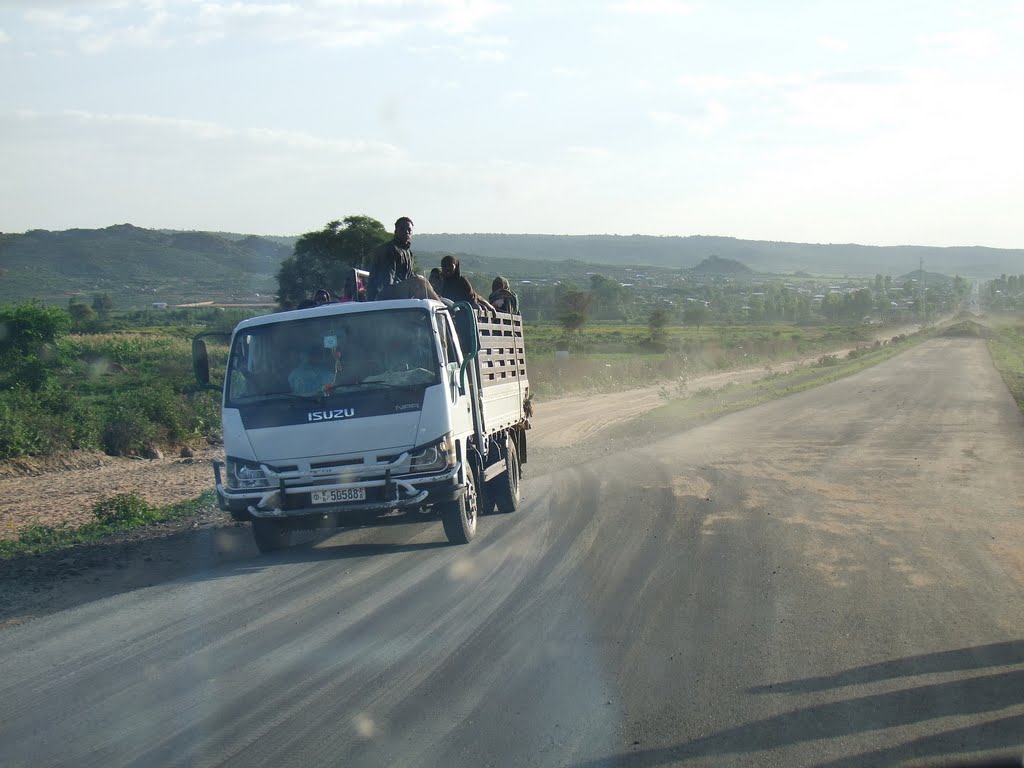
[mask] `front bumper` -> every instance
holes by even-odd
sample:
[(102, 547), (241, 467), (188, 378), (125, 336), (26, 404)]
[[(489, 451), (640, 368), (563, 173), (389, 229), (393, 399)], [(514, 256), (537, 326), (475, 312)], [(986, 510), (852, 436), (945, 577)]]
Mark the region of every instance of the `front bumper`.
[[(387, 471), (383, 476), (348, 482), (330, 481), (319, 477), (314, 481), (297, 473), (284, 473), (275, 477), (278, 482), (277, 488), (235, 491), (225, 488), (221, 473), (225, 462), (213, 461), (218, 507), (231, 513), (235, 520), (249, 520), (266, 518), (299, 520), (303, 518), (336, 519), (341, 526), (346, 518), (358, 518), (363, 523), (377, 515), (386, 515), (392, 520), (396, 513), (419, 511), (423, 506), (459, 499), (466, 488), (458, 483), (460, 464), (439, 473), (394, 477)], [(312, 505), (311, 496), (313, 491), (349, 490), (358, 488), (365, 489), (367, 497), (365, 501)]]

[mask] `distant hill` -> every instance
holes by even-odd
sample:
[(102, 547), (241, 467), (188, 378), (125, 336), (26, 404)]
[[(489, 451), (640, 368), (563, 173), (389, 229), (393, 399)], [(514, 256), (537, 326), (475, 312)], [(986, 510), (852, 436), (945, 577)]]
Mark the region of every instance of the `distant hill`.
[(756, 272), (782, 274), (805, 272), (810, 274), (863, 276), (903, 274), (918, 267), (923, 257), (927, 270), (986, 279), (1005, 274), (1024, 274), (1024, 249), (998, 249), (981, 247), (867, 246), (852, 244), (810, 244), (741, 240), (735, 238), (704, 236), (673, 237), (590, 235), (586, 236), (482, 234), (416, 234), (413, 248), (430, 251), (474, 254), (489, 258), (525, 258), (546, 261), (573, 259), (594, 264), (638, 265), (690, 269), (712, 255), (741, 262)]
[[(1024, 251), (986, 248), (873, 247), (854, 245), (821, 245), (741, 240), (720, 237), (580, 236), (480, 234), (416, 234), (413, 245), (420, 269), (438, 265), (443, 254), (453, 253), (461, 259), (464, 272), (474, 274), (477, 283), (499, 274), (520, 280), (545, 281), (566, 280), (585, 287), (594, 273), (630, 283), (643, 271), (643, 281), (664, 282), (663, 276), (692, 270), (733, 279), (755, 279), (758, 274), (805, 274), (829, 276), (904, 275), (919, 268), (922, 257), (928, 272), (987, 279), (1003, 274), (1024, 274)], [(34, 230), (21, 234), (0, 234), (0, 304), (33, 297), (65, 305), (69, 297), (109, 293), (117, 307), (143, 306), (154, 301), (174, 303), (213, 299), (241, 303), (265, 301), (276, 292), (275, 276), (282, 260), (291, 254), (296, 237), (262, 237), (237, 233), (153, 230), (122, 224), (95, 230), (75, 229), (63, 231)]]
[(0, 234), (0, 303), (33, 297), (64, 304), (71, 296), (108, 293), (119, 307), (134, 306), (153, 301), (180, 302), (210, 295), (241, 302), (255, 300), (255, 294), (268, 295), (276, 290), (275, 275), (281, 261), (291, 253), (291, 247), (255, 236), (244, 236), (234, 239), (206, 232), (166, 232), (121, 224), (97, 230), (76, 229), (64, 231), (33, 230), (23, 234)]
[(689, 272), (702, 275), (719, 275), (746, 276), (753, 275), (754, 271), (741, 262), (731, 259), (725, 259), (715, 255), (711, 255), (692, 268)]

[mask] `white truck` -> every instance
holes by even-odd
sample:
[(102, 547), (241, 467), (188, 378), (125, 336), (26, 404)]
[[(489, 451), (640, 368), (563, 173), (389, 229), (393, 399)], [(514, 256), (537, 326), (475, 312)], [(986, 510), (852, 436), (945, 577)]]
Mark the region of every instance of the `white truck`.
[[(440, 519), (450, 543), (467, 544), (476, 534), (478, 516), (494, 510), (510, 513), (519, 507), (521, 470), (527, 458), (526, 434), (531, 414), (522, 321), (519, 314), (481, 312), (464, 303), (450, 306), (434, 300), (406, 299), (386, 301), (337, 303), (256, 317), (240, 322), (232, 334), (223, 385), (222, 415), (225, 462), (213, 462), (219, 506), (239, 521), (251, 521), (256, 545), (264, 553), (289, 546), (294, 530), (368, 526)], [(208, 354), (203, 333), (193, 341), (193, 362), (199, 382), (212, 389)]]

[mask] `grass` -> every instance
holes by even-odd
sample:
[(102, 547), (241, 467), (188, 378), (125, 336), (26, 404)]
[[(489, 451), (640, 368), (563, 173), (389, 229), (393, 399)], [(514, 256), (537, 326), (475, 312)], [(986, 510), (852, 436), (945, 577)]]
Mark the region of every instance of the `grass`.
[(827, 384), (852, 375), (890, 359), (914, 345), (932, 337), (936, 331), (930, 330), (905, 337), (897, 343), (877, 346), (842, 357), (825, 354), (814, 366), (797, 369), (791, 372), (770, 374), (758, 381), (747, 384), (731, 384), (717, 390), (703, 389), (688, 397), (672, 397), (670, 393), (662, 392), (669, 402), (633, 420), (613, 428), (612, 437), (629, 437), (639, 433), (654, 439), (671, 434), (683, 428), (690, 428), (725, 415)]
[[(19, 385), (0, 392), (0, 458), (51, 454), (74, 449), (101, 449), (112, 455), (139, 455), (150, 446), (172, 448), (218, 434), (221, 425), (217, 394), (197, 389), (191, 366), (191, 337), (197, 328), (179, 327), (96, 334), (71, 335), (61, 340), (61, 356), (66, 362), (53, 370), (45, 384), (37, 389)], [(220, 373), (227, 346), (211, 346), (211, 358), (217, 363), (215, 375)]]
[[(558, 325), (530, 324), (526, 331), (531, 389), (542, 399), (581, 393), (609, 392), (661, 383), (671, 388), (703, 374), (748, 368), (770, 367), (786, 362), (818, 356), (827, 363), (838, 346), (867, 347), (879, 329), (860, 325), (799, 327), (783, 324), (760, 326), (706, 326), (701, 328), (667, 327), (664, 340), (652, 343), (647, 326), (611, 325), (593, 325), (576, 334), (566, 334)], [(558, 357), (555, 351), (560, 349), (569, 352)]]
[(993, 363), (1020, 408), (1024, 411), (1024, 318), (1014, 316), (1010, 318), (1004, 318), (989, 325), (990, 336), (988, 344)]
[(209, 491), (194, 499), (165, 507), (152, 507), (135, 494), (120, 494), (100, 501), (93, 508), (95, 521), (76, 526), (63, 524), (55, 526), (35, 525), (21, 529), (17, 539), (0, 540), (0, 559), (9, 559), (20, 556), (39, 554), (86, 544), (96, 543), (108, 539), (112, 536), (151, 525), (171, 522), (192, 516), (214, 503), (214, 491)]

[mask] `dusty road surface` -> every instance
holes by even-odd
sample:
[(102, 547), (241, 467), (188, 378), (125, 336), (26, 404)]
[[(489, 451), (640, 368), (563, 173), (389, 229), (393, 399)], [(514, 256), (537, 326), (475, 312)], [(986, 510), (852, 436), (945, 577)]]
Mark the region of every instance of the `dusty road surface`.
[(1018, 755), (1024, 750), (1024, 419), (996, 374), (981, 340), (932, 340), (855, 377), (729, 416), (654, 443), (618, 435), (614, 451), (581, 463), (570, 449), (547, 449), (541, 466), (529, 465), (521, 511), (482, 519), (480, 536), (468, 547), (447, 546), (439, 525), (342, 533), (267, 558), (248, 555), (0, 631), (0, 765), (463, 766), (817, 766), (942, 765), (949, 759)]

